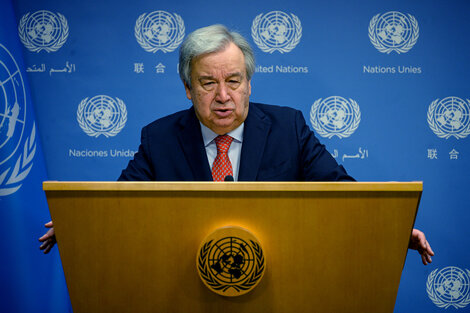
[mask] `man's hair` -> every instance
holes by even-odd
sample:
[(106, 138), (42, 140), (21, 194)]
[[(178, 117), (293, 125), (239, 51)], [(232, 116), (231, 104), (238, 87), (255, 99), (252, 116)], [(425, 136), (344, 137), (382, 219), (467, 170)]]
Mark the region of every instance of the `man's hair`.
[(245, 61), (247, 80), (250, 80), (255, 70), (255, 62), (253, 52), (249, 44), (242, 35), (236, 32), (231, 32), (223, 25), (218, 24), (198, 29), (188, 35), (182, 44), (180, 49), (179, 60), (179, 74), (183, 82), (191, 89), (191, 63), (194, 58), (201, 55), (220, 51), (224, 50), (229, 43), (233, 42), (243, 53)]

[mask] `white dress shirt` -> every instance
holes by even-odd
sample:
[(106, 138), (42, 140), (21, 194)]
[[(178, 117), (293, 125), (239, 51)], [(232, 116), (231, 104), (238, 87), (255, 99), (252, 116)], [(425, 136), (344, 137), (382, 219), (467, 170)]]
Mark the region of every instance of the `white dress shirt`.
[[(237, 181), (238, 177), (241, 151), (243, 139), (244, 123), (242, 123), (239, 127), (232, 131), (226, 134), (234, 138), (231, 144), (228, 152), (228, 156), (232, 165), (233, 175), (234, 180)], [(207, 157), (211, 171), (215, 159), (217, 155), (217, 147), (214, 139), (219, 135), (217, 134), (207, 127), (200, 122), (202, 135), (206, 152)]]

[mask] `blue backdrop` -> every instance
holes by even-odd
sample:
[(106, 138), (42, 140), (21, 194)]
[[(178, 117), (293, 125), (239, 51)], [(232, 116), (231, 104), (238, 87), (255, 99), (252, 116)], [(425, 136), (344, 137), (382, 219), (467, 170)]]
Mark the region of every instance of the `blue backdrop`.
[(415, 226), (425, 232), (436, 254), (431, 266), (423, 267), (416, 252), (409, 253), (404, 269), (394, 312), (437, 312), (447, 309), (464, 311), (470, 309), (470, 240), (467, 178), (470, 171), (470, 96), (469, 73), (470, 37), (466, 35), (470, 28), (469, 1), (341, 1), (239, 1), (235, 4), (186, 1), (99, 1), (15, 0), (14, 4), (19, 37), (22, 43), (40, 137), (44, 148), (48, 178), (54, 180), (115, 180), (138, 147), (141, 127), (158, 118), (190, 106), (177, 72), (178, 48), (183, 36), (200, 27), (220, 23), (242, 33), (253, 46), (257, 63), (257, 71), (252, 80), (252, 101), (289, 106), (302, 110), (308, 123), (335, 157), (359, 181), (424, 181), (424, 191)]

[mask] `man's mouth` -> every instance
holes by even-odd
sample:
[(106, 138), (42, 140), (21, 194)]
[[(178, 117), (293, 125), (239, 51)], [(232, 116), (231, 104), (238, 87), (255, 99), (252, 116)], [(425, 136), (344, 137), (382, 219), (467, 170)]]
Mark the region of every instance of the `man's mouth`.
[(213, 111), (216, 116), (220, 118), (225, 118), (231, 115), (233, 111), (233, 109), (215, 109)]

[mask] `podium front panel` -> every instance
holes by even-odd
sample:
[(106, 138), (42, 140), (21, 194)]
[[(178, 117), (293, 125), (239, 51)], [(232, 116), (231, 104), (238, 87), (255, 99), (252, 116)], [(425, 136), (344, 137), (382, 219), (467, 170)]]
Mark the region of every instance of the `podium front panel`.
[[(68, 288), (74, 312), (283, 312), (393, 312), (401, 274), (422, 189), (422, 183), (158, 183), (117, 183), (102, 182), (74, 183), (44, 182)], [(259, 240), (266, 258), (266, 271), (261, 281), (253, 291), (238, 297), (224, 297), (211, 292), (201, 281), (196, 268), (196, 256), (202, 240), (215, 229), (230, 225), (243, 227), (253, 233)]]

